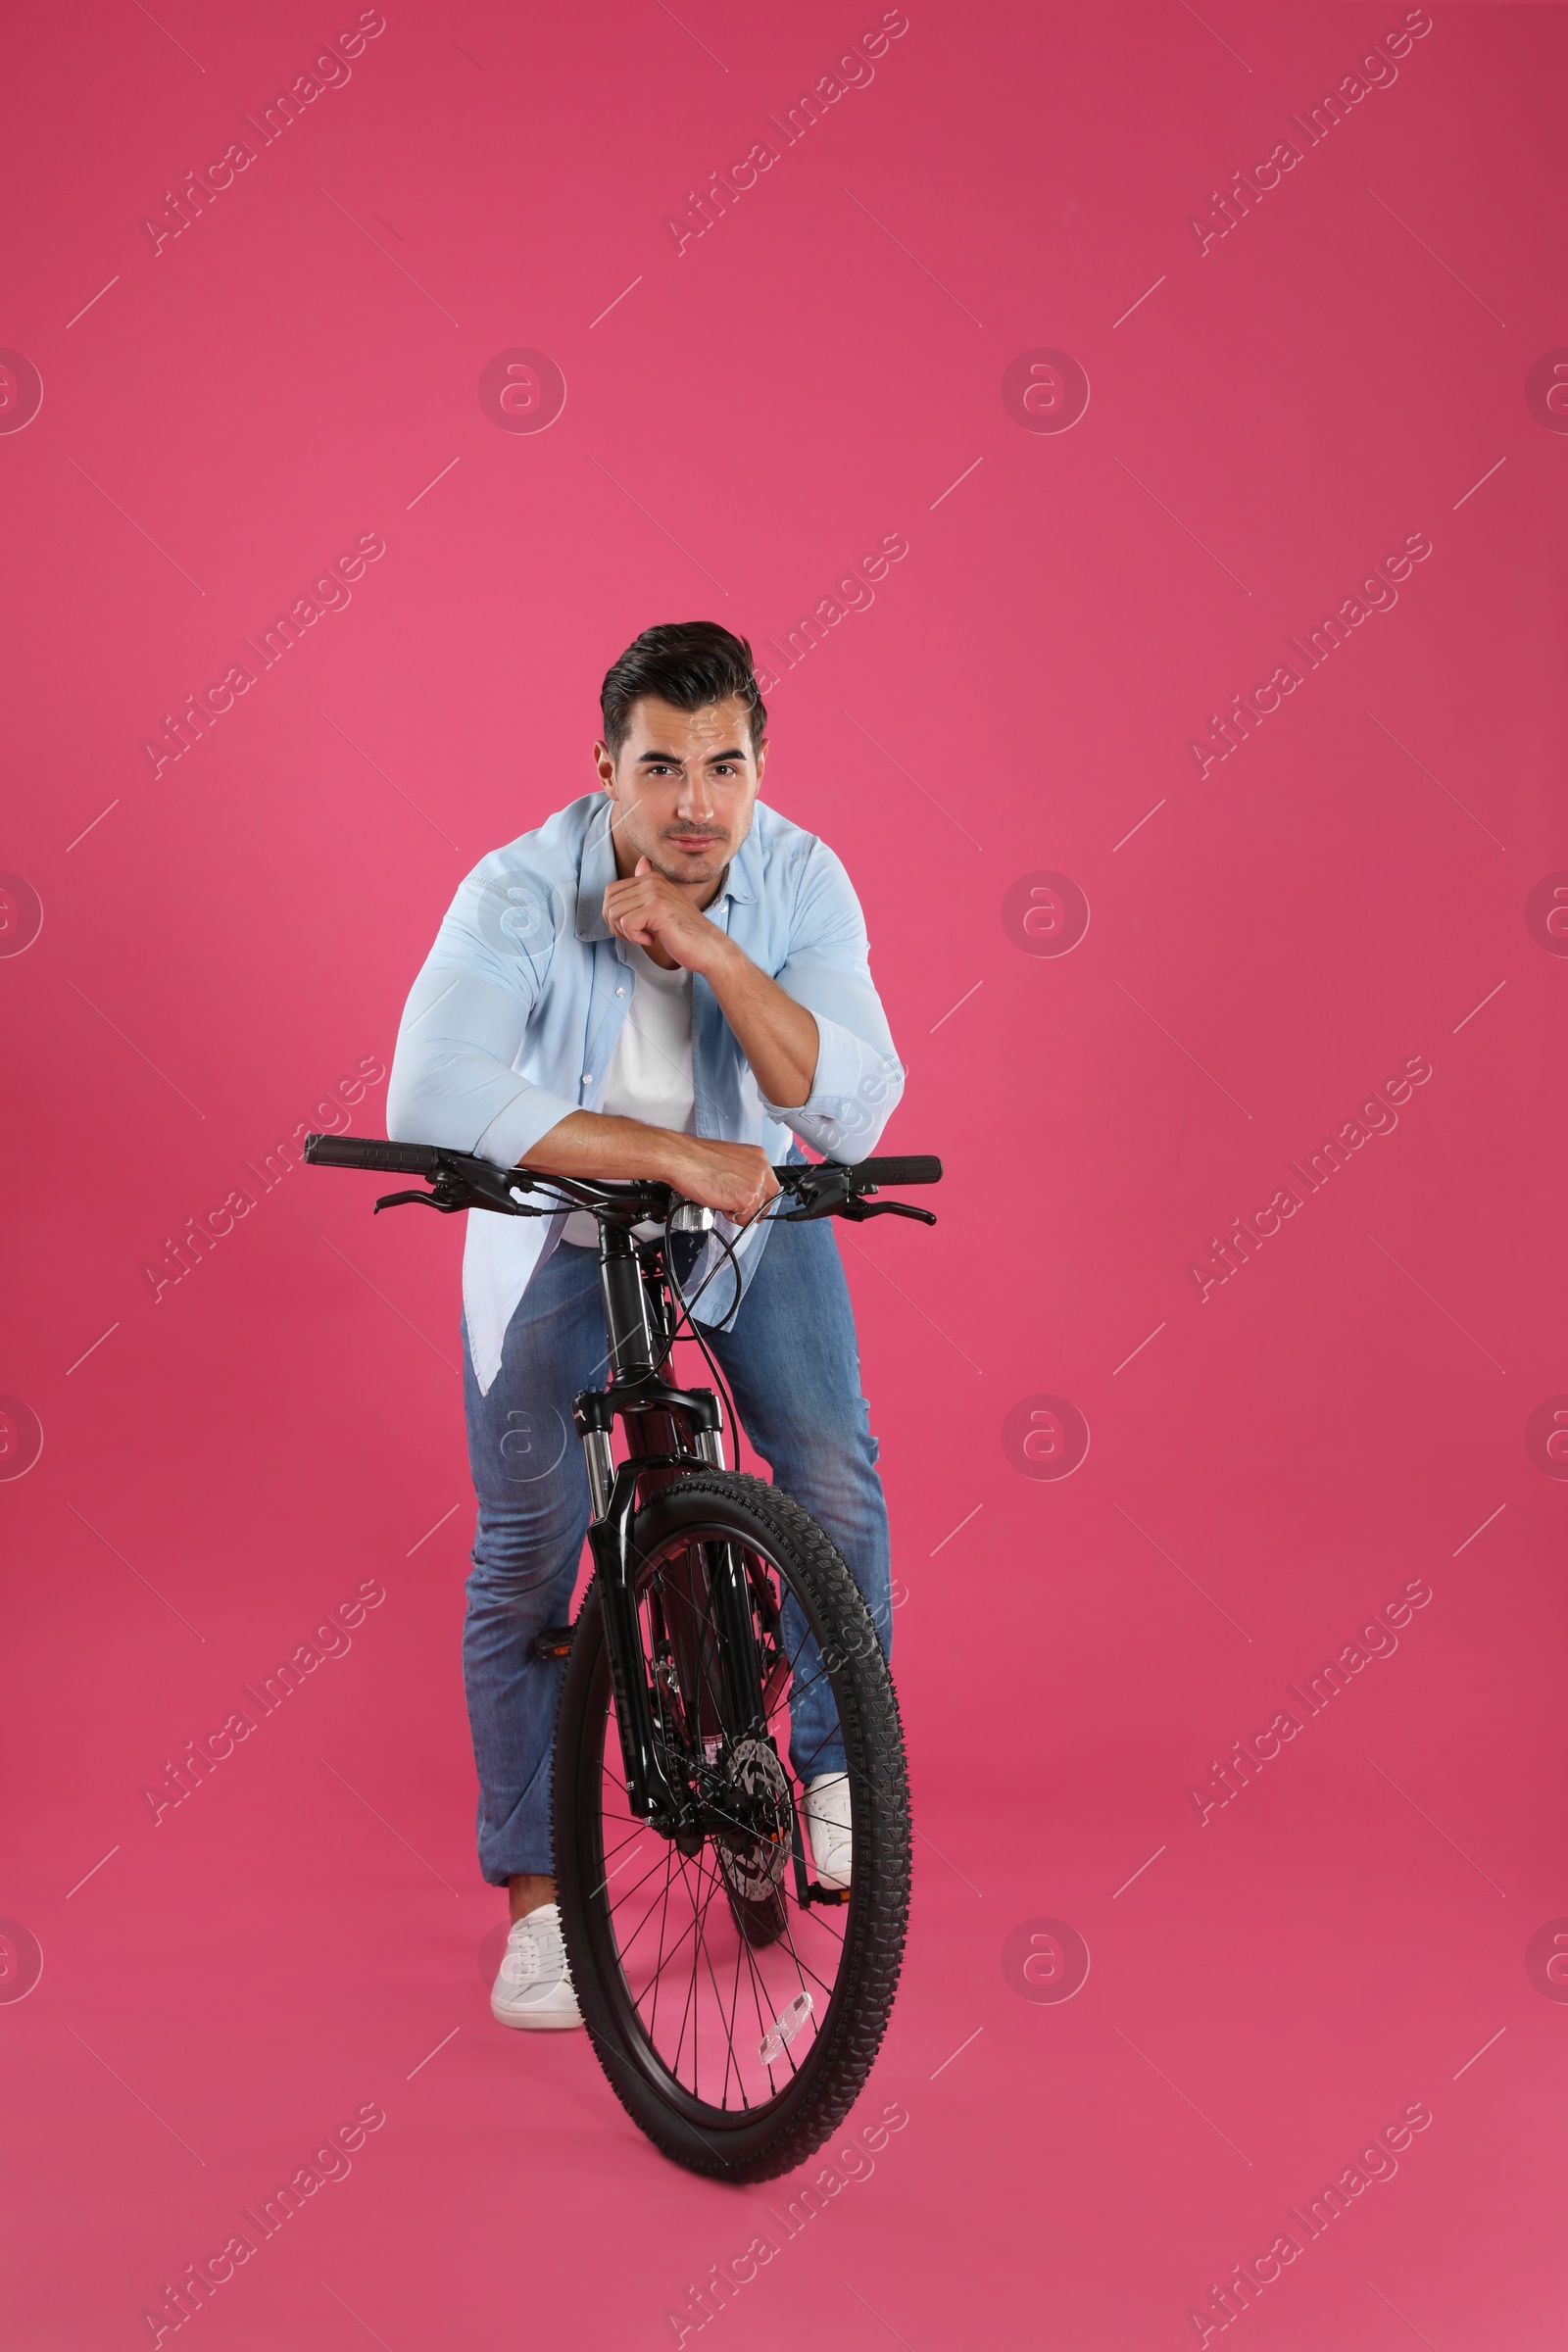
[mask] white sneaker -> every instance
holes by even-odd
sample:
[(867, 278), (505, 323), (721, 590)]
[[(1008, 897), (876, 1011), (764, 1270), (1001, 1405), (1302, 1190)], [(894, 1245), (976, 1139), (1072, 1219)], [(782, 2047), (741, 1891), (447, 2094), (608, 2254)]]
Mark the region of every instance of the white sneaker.
[(583, 2023), (569, 1976), (557, 1903), (549, 1902), (512, 1924), (505, 1953), (491, 1995), (492, 2014), (498, 2023), (519, 2029), (556, 2030), (577, 2027)]
[(826, 1890), (846, 1888), (851, 1885), (853, 1846), (850, 1782), (846, 1772), (821, 1775), (808, 1785), (804, 1808), (808, 1828), (817, 1881)]

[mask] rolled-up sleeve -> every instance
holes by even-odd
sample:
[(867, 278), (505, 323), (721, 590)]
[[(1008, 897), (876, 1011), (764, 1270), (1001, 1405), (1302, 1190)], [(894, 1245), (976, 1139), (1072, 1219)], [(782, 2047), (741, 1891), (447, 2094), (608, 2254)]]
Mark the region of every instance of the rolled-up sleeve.
[(562, 918), (558, 893), (500, 873), (488, 858), (462, 884), (405, 1006), (389, 1082), (386, 1114), (390, 1139), (459, 1150), (502, 1166), (514, 1165), (577, 1104), (525, 1077), (515, 1066), (533, 1008), (545, 982)]
[(806, 862), (795, 904), (788, 956), (773, 977), (785, 994), (812, 1014), (818, 1033), (818, 1054), (809, 1096), (802, 1106), (779, 1105), (763, 1101), (765, 1112), (826, 1157), (854, 1161), (870, 1154), (902, 1095), (905, 1077), (870, 972), (868, 943), (859, 904), (840, 859), (817, 840)]

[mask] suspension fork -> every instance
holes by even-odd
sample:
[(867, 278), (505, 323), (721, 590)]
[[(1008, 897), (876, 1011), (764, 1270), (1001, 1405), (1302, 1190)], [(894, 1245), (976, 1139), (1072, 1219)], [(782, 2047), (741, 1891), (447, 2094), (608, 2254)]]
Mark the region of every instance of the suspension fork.
[(654, 1742), (652, 1705), (643, 1664), (631, 1540), (641, 1463), (634, 1457), (615, 1467), (612, 1461), (610, 1433), (614, 1414), (606, 1396), (591, 1393), (576, 1398), (572, 1415), (584, 1443), (593, 1511), (588, 1537), (599, 1581), (616, 1720), (629, 1808), (671, 1833), (689, 1809), (687, 1793), (672, 1787)]
[[(573, 1401), (573, 1420), (583, 1444), (593, 1513), (588, 1536), (599, 1581), (624, 1777), (630, 1808), (671, 1834), (691, 1813), (690, 1793), (672, 1784), (654, 1740), (653, 1713), (640, 1635), (632, 1532), (639, 1481), (650, 1468), (650, 1457), (635, 1452), (617, 1466), (613, 1461), (611, 1440), (617, 1400), (608, 1392), (585, 1392)], [(756, 1637), (750, 1580), (741, 1548), (731, 1542), (712, 1542), (702, 1546), (710, 1592), (716, 1601), (722, 1652), (722, 1703), (731, 1737), (751, 1730), (760, 1709), (760, 1661)], [(699, 1393), (679, 1400), (686, 1409), (716, 1419), (716, 1400)], [(705, 1455), (717, 1441), (716, 1428), (694, 1432)], [(694, 1722), (700, 1722), (701, 1691), (690, 1693)], [(669, 1456), (653, 1458), (673, 1468)]]

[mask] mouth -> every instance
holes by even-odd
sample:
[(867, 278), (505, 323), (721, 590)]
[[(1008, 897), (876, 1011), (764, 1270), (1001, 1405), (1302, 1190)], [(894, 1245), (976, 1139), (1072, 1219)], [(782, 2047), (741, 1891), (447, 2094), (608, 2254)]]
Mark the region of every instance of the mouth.
[(691, 856), (700, 856), (714, 848), (721, 846), (727, 836), (719, 833), (701, 834), (666, 835), (664, 839), (668, 847), (675, 852)]

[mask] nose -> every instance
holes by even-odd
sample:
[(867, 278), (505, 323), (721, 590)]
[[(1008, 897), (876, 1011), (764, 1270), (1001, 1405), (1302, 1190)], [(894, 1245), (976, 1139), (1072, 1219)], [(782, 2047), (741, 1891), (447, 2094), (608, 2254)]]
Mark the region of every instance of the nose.
[(686, 772), (677, 801), (676, 813), (682, 821), (689, 823), (707, 823), (713, 814), (711, 787), (705, 771), (699, 770), (695, 773)]

